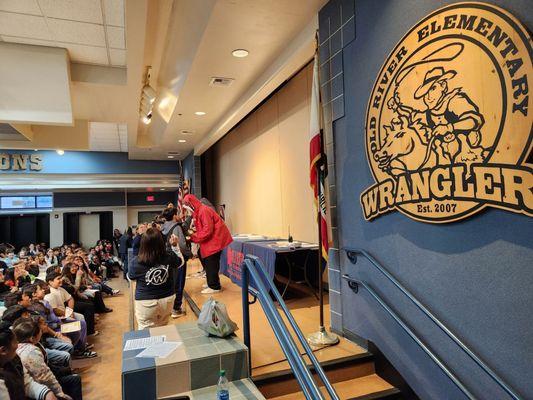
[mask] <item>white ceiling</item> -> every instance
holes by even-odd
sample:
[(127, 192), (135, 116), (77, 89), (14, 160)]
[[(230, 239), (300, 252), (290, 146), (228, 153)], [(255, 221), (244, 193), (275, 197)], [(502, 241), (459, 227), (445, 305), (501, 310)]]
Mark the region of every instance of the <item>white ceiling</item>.
[[(179, 153), (181, 160), (194, 150), (203, 149), (226, 132), (282, 83), (313, 57), (317, 13), (328, 0), (0, 0), (0, 40), (44, 46), (58, 46), (67, 48), (71, 58), (84, 71), (77, 71), (70, 84), (73, 116), (76, 121), (89, 121), (89, 139), (78, 131), (79, 139), (71, 149), (95, 151), (128, 151), (130, 159), (166, 159), (169, 152)], [(147, 66), (152, 66), (151, 85), (158, 91), (152, 121), (148, 127), (140, 121), (139, 107)], [(212, 76), (234, 78), (230, 87), (209, 86), (209, 81)], [(230, 51), (245, 47), (250, 53), (248, 57), (239, 59), (232, 56)], [(64, 139), (56, 135), (48, 141), (50, 148), (60, 148)], [(125, 77), (120, 83), (110, 78), (119, 71)], [(12, 148), (26, 148), (12, 141), (3, 145)], [(21, 85), (21, 90), (31, 93), (32, 87)], [(206, 111), (204, 116), (196, 116), (194, 111)], [(162, 111), (159, 104), (167, 100), (167, 106)], [(127, 68), (109, 68), (122, 65)]]
[(124, 0), (0, 0), (0, 40), (8, 42), (67, 48), (71, 61), (82, 63), (111, 66), (126, 66), (125, 12), (124, 5)]
[[(171, 13), (162, 60), (153, 60), (160, 68), (154, 72), (153, 86), (158, 92), (153, 121), (146, 131), (153, 144), (150, 148), (130, 148), (130, 158), (163, 158), (168, 150), (172, 150), (187, 155), (222, 121), (226, 120), (234, 107), (263, 74), (278, 58), (291, 43), (317, 16), (319, 10), (327, 0), (217, 0), (197, 2), (190, 9), (176, 1)], [(158, 109), (159, 102), (168, 97), (178, 100), (170, 118), (166, 118)], [(229, 87), (209, 86), (210, 77), (225, 77), (235, 79)], [(231, 54), (234, 49), (247, 49), (250, 55), (245, 58), (236, 58)], [(300, 61), (295, 70), (288, 72), (287, 78), (312, 58), (312, 49), (305, 59)], [(182, 130), (196, 131), (194, 135), (185, 136), (181, 134)], [(196, 111), (207, 112), (202, 116), (195, 115)], [(187, 143), (178, 143), (181, 138)], [(314, 38), (314, 30), (309, 37)], [(264, 93), (264, 98), (270, 93)], [(270, 75), (267, 80), (274, 78)], [(180, 42), (187, 41), (186, 45)]]
[(89, 147), (91, 151), (123, 152), (128, 152), (127, 135), (127, 124), (121, 124), (98, 122), (89, 122)]

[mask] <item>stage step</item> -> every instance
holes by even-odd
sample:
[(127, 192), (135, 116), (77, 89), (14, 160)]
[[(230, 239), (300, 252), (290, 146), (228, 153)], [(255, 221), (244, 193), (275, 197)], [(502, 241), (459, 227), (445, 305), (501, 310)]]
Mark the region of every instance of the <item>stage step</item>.
[[(346, 400), (376, 400), (381, 399), (386, 400), (401, 399), (400, 391), (374, 373), (369, 375), (340, 382), (333, 383), (333, 386), (341, 399)], [(264, 396), (268, 399), (277, 400), (296, 400), (305, 399), (304, 394), (300, 391), (284, 395), (275, 397)], [(321, 387), (322, 391), (328, 399), (326, 389)]]

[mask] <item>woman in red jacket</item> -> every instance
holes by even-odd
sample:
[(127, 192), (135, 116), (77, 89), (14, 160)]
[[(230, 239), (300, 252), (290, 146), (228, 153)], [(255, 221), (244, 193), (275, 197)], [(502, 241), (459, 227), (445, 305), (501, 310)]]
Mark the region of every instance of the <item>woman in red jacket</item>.
[(203, 204), (193, 194), (187, 194), (184, 199), (184, 203), (194, 209), (193, 218), (195, 222), (196, 232), (191, 235), (191, 241), (199, 244), (204, 268), (206, 270), (207, 286), (201, 293), (204, 294), (210, 294), (219, 292), (221, 288), (219, 277), (220, 257), (221, 251), (233, 241), (232, 237), (224, 222), (214, 210)]

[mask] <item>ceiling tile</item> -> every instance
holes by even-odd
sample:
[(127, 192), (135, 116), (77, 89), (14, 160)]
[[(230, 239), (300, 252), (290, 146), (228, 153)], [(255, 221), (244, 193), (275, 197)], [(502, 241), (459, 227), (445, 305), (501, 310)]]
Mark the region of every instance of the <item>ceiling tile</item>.
[(80, 22), (52, 19), (48, 19), (47, 21), (51, 32), (56, 41), (61, 42), (66, 42), (87, 45), (104, 47), (106, 46), (103, 25), (98, 25)]
[(41, 15), (41, 12), (36, 0), (0, 0), (0, 10), (25, 14)]
[(121, 49), (125, 49), (126, 47), (125, 43), (124, 28), (110, 26), (107, 27), (108, 43), (110, 48)]
[(124, 21), (125, 8), (124, 7), (124, 0), (104, 0), (104, 13), (105, 11), (106, 24), (111, 25), (123, 27), (125, 26)]
[(100, 0), (38, 0), (44, 15), (51, 18), (58, 18), (76, 21), (89, 22), (99, 24), (103, 24), (101, 7), (100, 6)]
[(0, 34), (5, 35), (48, 40), (54, 40), (47, 27), (44, 17), (0, 12)]
[(69, 55), (71, 60), (75, 62), (96, 64), (103, 65), (109, 65), (108, 60), (106, 48), (102, 47), (88, 46), (66, 43), (62, 43), (58, 42), (57, 45), (59, 47), (63, 47), (68, 49)]
[(117, 124), (115, 123), (101, 122), (90, 122), (90, 128), (89, 128), (91, 133), (108, 133), (110, 132), (117, 133)]
[(116, 66), (126, 66), (127, 62), (126, 61), (126, 50), (114, 49), (109, 49), (111, 65)]

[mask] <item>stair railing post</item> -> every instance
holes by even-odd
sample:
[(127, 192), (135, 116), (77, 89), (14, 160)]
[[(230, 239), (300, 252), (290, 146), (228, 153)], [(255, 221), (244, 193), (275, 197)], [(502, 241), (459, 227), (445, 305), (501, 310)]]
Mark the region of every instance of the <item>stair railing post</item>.
[(250, 332), (249, 299), (248, 295), (249, 287), (249, 272), (246, 263), (242, 263), (242, 298), (243, 320), (243, 329), (244, 343), (248, 350), (248, 367), (249, 377), (251, 378), (252, 367), (251, 362), (251, 347)]

